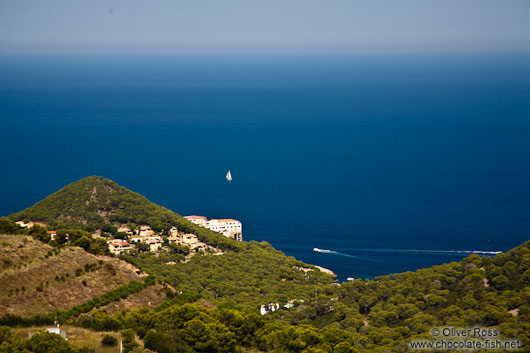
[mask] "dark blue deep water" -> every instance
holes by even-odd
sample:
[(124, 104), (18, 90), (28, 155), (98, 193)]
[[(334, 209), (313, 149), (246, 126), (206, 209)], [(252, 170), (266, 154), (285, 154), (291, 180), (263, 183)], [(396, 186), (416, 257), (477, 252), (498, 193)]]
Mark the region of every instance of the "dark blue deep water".
[[(530, 238), (530, 56), (518, 54), (482, 55), (415, 55), (331, 57), (255, 57), (151, 58), (5, 57), (0, 59), (0, 216), (25, 208), (73, 181), (89, 175), (103, 175), (182, 215), (197, 214), (213, 218), (230, 217), (242, 220), (245, 240), (264, 240), (296, 258), (334, 270), (343, 281), (348, 277), (367, 277), (410, 270), (462, 259), (470, 251), (506, 251)], [(225, 182), (226, 170), (232, 170), (233, 183)], [(325, 253), (312, 251), (314, 247), (332, 251)]]

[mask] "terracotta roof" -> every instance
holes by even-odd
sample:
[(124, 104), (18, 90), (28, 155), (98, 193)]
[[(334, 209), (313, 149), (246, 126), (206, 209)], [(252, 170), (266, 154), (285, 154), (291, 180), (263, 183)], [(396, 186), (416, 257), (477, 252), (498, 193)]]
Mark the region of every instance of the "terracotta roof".
[(186, 216), (183, 218), (190, 220), (195, 219), (193, 220), (205, 219), (203, 220), (208, 219), (204, 216), (200, 216), (192, 215), (190, 216)]
[(123, 242), (112, 242), (109, 244), (114, 246), (118, 245), (126, 246), (130, 245), (129, 243), (125, 242), (121, 241)]
[(213, 219), (209, 221), (216, 221), (220, 223), (236, 222), (240, 222), (234, 219)]

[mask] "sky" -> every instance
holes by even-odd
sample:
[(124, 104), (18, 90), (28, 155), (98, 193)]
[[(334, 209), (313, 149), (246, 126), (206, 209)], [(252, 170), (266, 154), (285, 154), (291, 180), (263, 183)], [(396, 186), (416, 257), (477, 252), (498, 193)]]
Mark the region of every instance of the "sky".
[(124, 54), (249, 53), (344, 53), (367, 52), (441, 52), (530, 51), (530, 0), (299, 0), (0, 0), (0, 54)]

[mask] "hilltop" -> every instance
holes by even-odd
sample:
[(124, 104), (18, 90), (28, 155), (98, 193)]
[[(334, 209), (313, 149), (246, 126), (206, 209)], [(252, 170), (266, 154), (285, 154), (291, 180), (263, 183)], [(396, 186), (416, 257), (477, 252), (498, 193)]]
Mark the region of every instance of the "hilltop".
[(96, 176), (90, 176), (77, 181), (70, 184), (24, 210), (10, 216), (14, 221), (24, 220), (44, 223), (54, 228), (78, 228), (93, 232), (97, 230), (103, 231), (107, 230), (109, 224), (113, 225), (120, 224), (137, 223), (150, 225), (154, 229), (163, 230), (179, 220), (178, 216), (166, 209), (151, 202), (146, 198), (121, 186), (110, 180)]
[(166, 232), (174, 226), (181, 231), (196, 234), (200, 240), (209, 245), (215, 246), (222, 249), (237, 250), (242, 246), (236, 242), (223, 236), (216, 232), (208, 230), (190, 222), (174, 212), (151, 202), (147, 198), (112, 181), (99, 176), (89, 176), (68, 185), (28, 208), (9, 216), (13, 221), (40, 222), (52, 229), (81, 229), (94, 234), (115, 234), (121, 226), (134, 229), (145, 224), (157, 232)]

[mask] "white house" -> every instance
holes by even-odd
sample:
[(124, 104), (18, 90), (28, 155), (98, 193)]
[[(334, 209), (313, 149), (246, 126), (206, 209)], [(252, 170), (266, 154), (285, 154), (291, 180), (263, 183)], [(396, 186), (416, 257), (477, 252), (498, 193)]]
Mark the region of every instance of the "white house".
[(66, 339), (66, 332), (61, 329), (58, 327), (53, 327), (51, 328), (46, 328), (46, 331), (52, 333), (58, 334), (59, 335), (63, 338)]
[[(67, 340), (67, 335), (65, 331), (61, 329), (60, 328), (58, 324), (57, 323), (57, 327), (54, 327), (46, 328), (45, 331), (56, 334), (60, 335), (63, 339)], [(30, 330), (29, 332), (28, 330), (28, 339), (30, 339), (35, 333), (35, 332)]]
[(289, 309), (293, 307), (294, 307), (297, 302), (299, 303), (303, 303), (305, 301), (301, 299), (293, 299), (288, 301), (287, 302), (283, 307)]
[(279, 303), (272, 303), (265, 305), (261, 305), (260, 310), (260, 314), (263, 315), (267, 314), (268, 313), (273, 312), (279, 309)]

